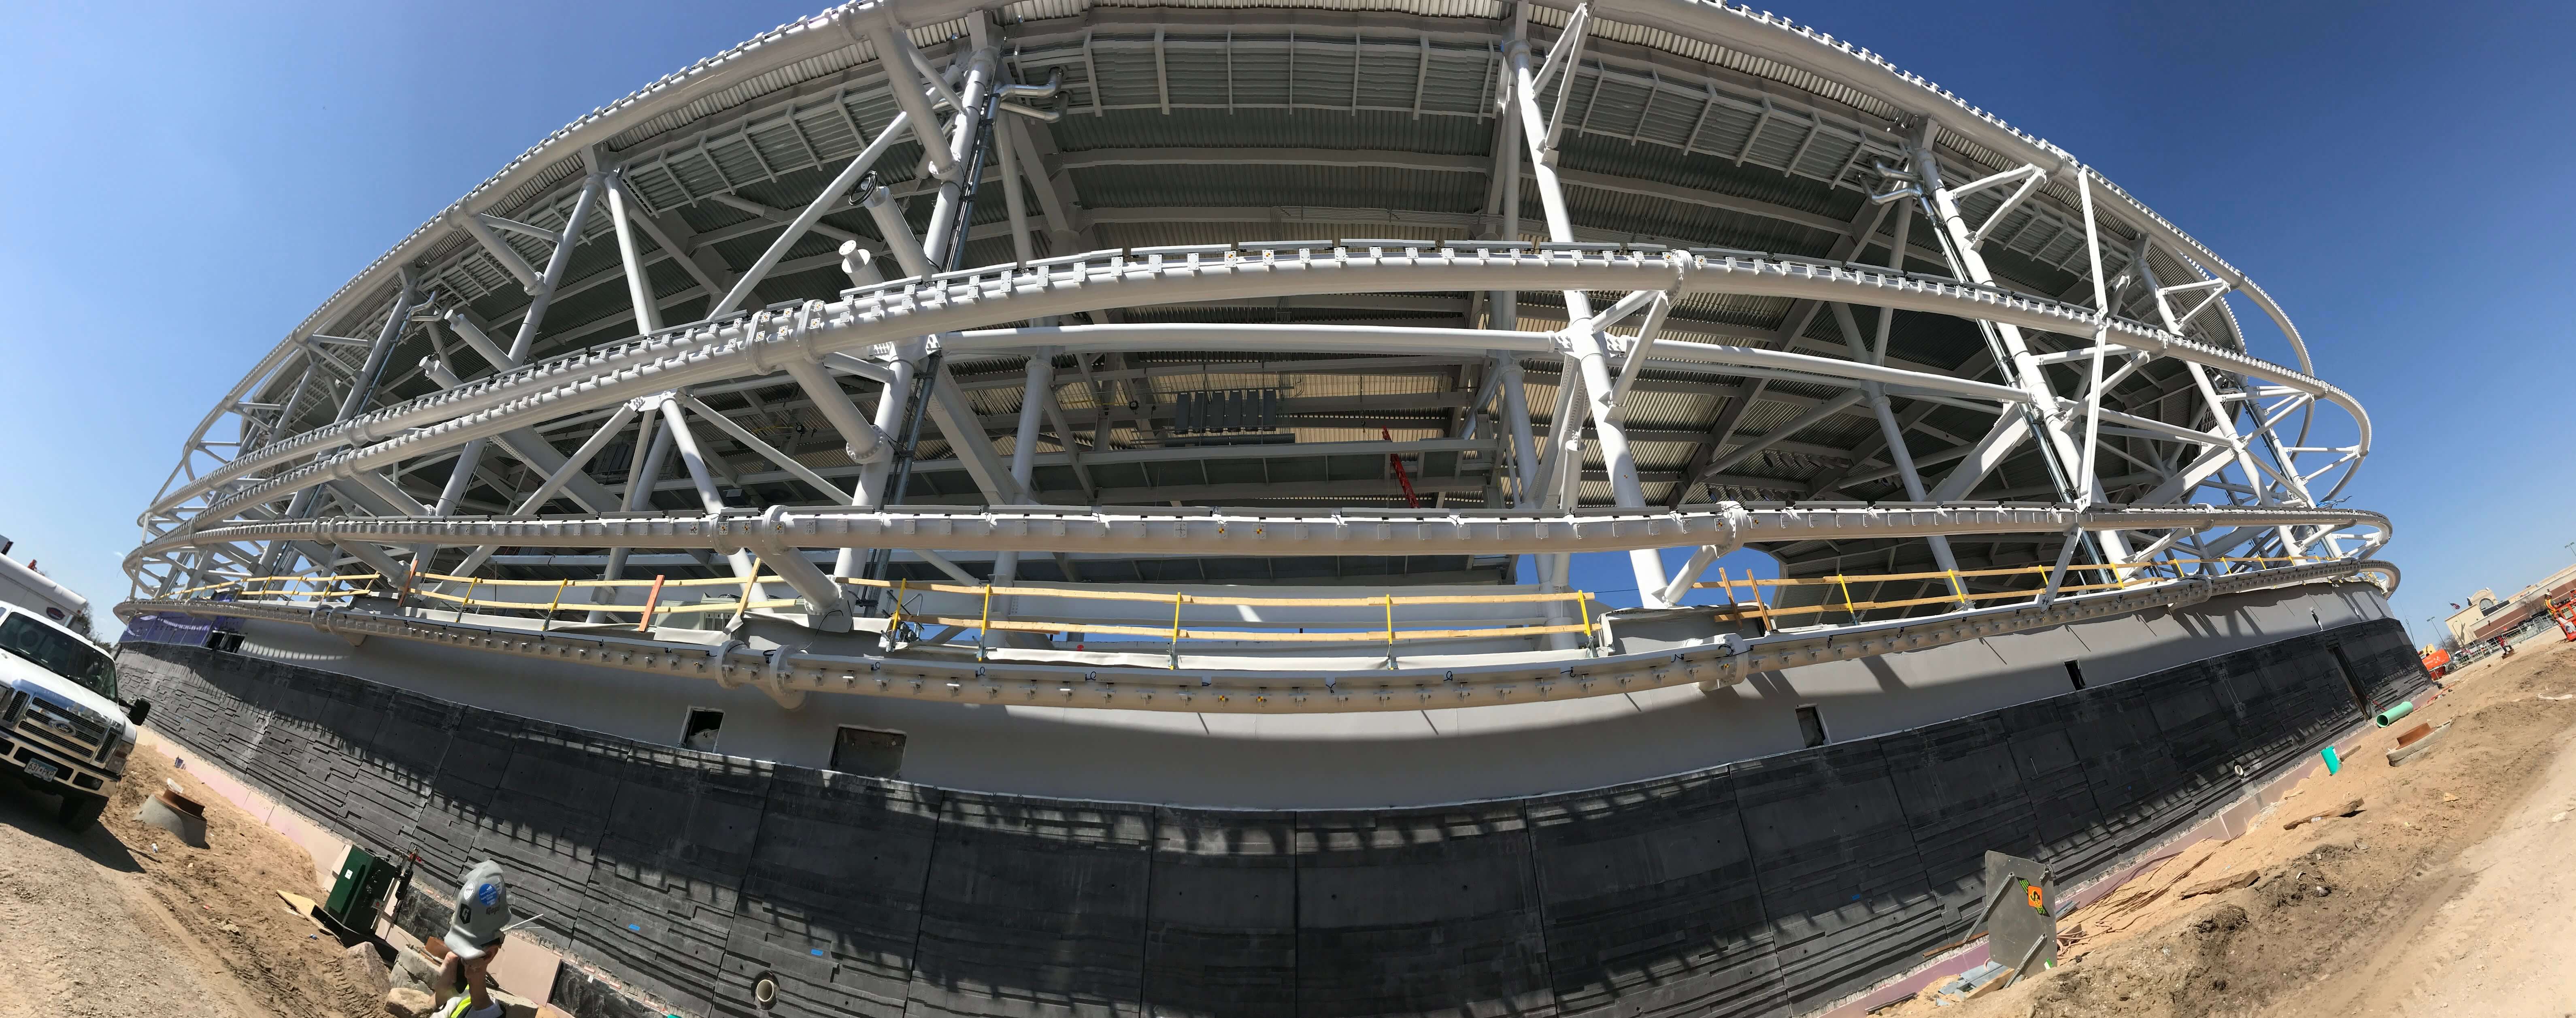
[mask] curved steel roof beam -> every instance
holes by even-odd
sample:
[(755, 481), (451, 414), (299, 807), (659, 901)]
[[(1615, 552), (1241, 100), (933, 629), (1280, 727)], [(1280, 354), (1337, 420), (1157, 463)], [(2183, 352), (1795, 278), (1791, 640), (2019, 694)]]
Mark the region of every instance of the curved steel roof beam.
[[(1831, 81), (1849, 84), (1903, 109), (1932, 115), (1943, 129), (1997, 154), (2002, 160), (2035, 163), (2056, 173), (2085, 172), (2126, 207), (2117, 213), (2124, 224), (2182, 251), (2243, 291), (2274, 321), (2296, 353), (2303, 373), (2315, 370), (2303, 337), (2278, 305), (2249, 277), (2099, 173), (2055, 145), (2021, 131), (1920, 76), (1897, 69), (1880, 55), (1778, 15), (1705, 0), (1600, 0), (1592, 5), (1596, 13), (1612, 21), (1712, 41), (1743, 53), (1805, 70)], [(1576, 5), (1566, 0), (1528, 0), (1548, 7), (1569, 10)]]
[[(867, 30), (889, 15), (898, 27), (932, 24), (1005, 5), (971, 0), (878, 0), (872, 3), (851, 3), (781, 26), (664, 77), (552, 133), (429, 220), (352, 278), (287, 334), (191, 434), (192, 445), (257, 382), (275, 372), (298, 348), (299, 337), (360, 309), (352, 302), (380, 303), (398, 265), (421, 260), (445, 237), (452, 219), (479, 201), (522, 189), (554, 166), (641, 124), (678, 113), (697, 101), (784, 67), (850, 47), (874, 52)], [(1902, 108), (1943, 111), (1945, 128), (2005, 156), (2062, 168), (2073, 161), (2062, 149), (2012, 128), (1918, 76), (1899, 71), (1876, 54), (1773, 15), (1695, 0), (1606, 0), (1595, 11), (1611, 21), (1705, 40), (1861, 87)], [(2245, 290), (2288, 335), (2304, 371), (2313, 371), (2303, 340), (2274, 302), (2237, 270), (2096, 172), (2094, 178), (2129, 206), (2127, 216)], [(1549, 7), (1572, 10), (1566, 0), (1535, 0)]]
[[(1493, 251), (1469, 246), (1390, 254), (1338, 251), (1282, 257), (1257, 245), (1182, 254), (1105, 252), (1028, 267), (1004, 267), (898, 281), (784, 315), (762, 315), (676, 330), (502, 373), (253, 450), (163, 497), (160, 508), (193, 499), (249, 473), (344, 446), (400, 436), (367, 451), (372, 458), (400, 460), (395, 445), (416, 445), (422, 428), (461, 444), (497, 422), (471, 419), (501, 413), (569, 414), (667, 388), (762, 372), (777, 361), (1005, 322), (1143, 303), (1331, 292), (1430, 290), (1660, 289), (1817, 299), (1979, 318), (2056, 332), (2090, 327), (2091, 310), (2034, 297), (1880, 270), (1755, 257), (1550, 249)], [(2111, 327), (2125, 346), (2239, 373), (2259, 375), (2341, 406), (2355, 417), (2366, 450), (2371, 429), (2359, 403), (2329, 383), (2238, 353), (2206, 347), (2144, 324), (2119, 319)], [(1816, 357), (1815, 363), (1902, 374), (1920, 386), (1929, 376)], [(273, 492), (280, 478), (229, 500)], [(1741, 349), (1674, 343), (1678, 351)], [(288, 472), (318, 484), (310, 467)], [(1939, 377), (1933, 388), (1961, 381)]]
[(1047, 506), (909, 507), (899, 510), (772, 506), (763, 514), (729, 512), (722, 516), (612, 515), (578, 519), (435, 517), (333, 517), (227, 525), (162, 538), (137, 550), (129, 559), (182, 547), (264, 540), (365, 541), (388, 545), (705, 548), (730, 553), (748, 542), (775, 541), (798, 547), (856, 547), (969, 551), (1139, 551), (1266, 556), (1306, 554), (1321, 546), (1340, 554), (1427, 554), (1471, 547), (1485, 554), (1547, 554), (1841, 538), (1906, 538), (1956, 535), (2261, 526), (2370, 527), (2384, 537), (2393, 533), (2385, 516), (2363, 510), (2249, 506), (2090, 507), (2039, 505), (1747, 509), (1732, 502), (1669, 511), (1596, 509), (1552, 516), (1508, 511), (1222, 509), (1180, 510)]

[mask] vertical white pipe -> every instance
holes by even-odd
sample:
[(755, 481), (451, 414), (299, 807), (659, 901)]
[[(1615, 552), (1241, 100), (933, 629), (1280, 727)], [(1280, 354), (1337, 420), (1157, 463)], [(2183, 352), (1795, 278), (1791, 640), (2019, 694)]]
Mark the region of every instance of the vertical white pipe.
[[(1045, 421), (1044, 408), (1051, 393), (1056, 348), (1046, 347), (1034, 351), (1029, 358), (1025, 371), (1024, 393), (1017, 424), (1015, 443), (1009, 470), (1011, 477), (1023, 493), (1023, 500), (1034, 503), (1034, 498), (1029, 494), (1038, 437)], [(996, 556), (992, 583), (1003, 586), (1015, 580), (1021, 553), (1015, 551), (1003, 551)]]
[[(649, 507), (652, 489), (666, 465), (671, 446), (671, 435), (657, 427), (658, 414), (641, 412), (638, 416), (638, 434), (630, 464), (622, 506), (628, 513)], [(601, 579), (613, 580), (622, 579), (632, 548), (612, 547)], [(586, 619), (593, 623), (610, 622), (613, 617), (595, 610)], [(616, 588), (600, 588), (602, 594), (613, 597)]]
[(989, 87), (997, 55), (991, 47), (976, 49), (970, 59), (966, 76), (959, 92), (960, 109), (952, 120), (947, 154), (962, 170), (941, 184), (924, 237), (923, 249), (930, 265), (936, 270), (944, 270), (947, 264), (966, 185), (963, 170), (969, 163), (980, 127), (980, 112)]
[[(1632, 509), (1645, 503), (1632, 452), (1623, 428), (1611, 415), (1612, 381), (1588, 296), (1579, 290), (1564, 291), (1569, 320), (1570, 357), (1584, 381), (1588, 414), (1605, 461), (1616, 505)], [(1556, 172), (1543, 145), (1545, 121), (1539, 111), (1526, 41), (1516, 37), (1506, 49), (1515, 79), (1514, 100), (1521, 113), (1523, 139), (1552, 240), (1572, 243), (1576, 238)], [(1641, 601), (1653, 607), (1667, 582), (1657, 549), (1637, 549), (1628, 553)], [(1570, 478), (1569, 485), (1579, 482), (1579, 472)]]
[(607, 194), (620, 252), (621, 262), (636, 320), (638, 333), (648, 335), (660, 331), (662, 324), (656, 298), (647, 275), (626, 205), (625, 188), (610, 187)]
[[(885, 384), (873, 416), (873, 425), (890, 443), (901, 441), (916, 368), (909, 356), (898, 354), (890, 365), (891, 377)], [(868, 508), (882, 505), (895, 463), (895, 455), (864, 466), (849, 501), (853, 507)], [(837, 578), (856, 577), (864, 567), (867, 549), (846, 547), (837, 554), (833, 574)]]

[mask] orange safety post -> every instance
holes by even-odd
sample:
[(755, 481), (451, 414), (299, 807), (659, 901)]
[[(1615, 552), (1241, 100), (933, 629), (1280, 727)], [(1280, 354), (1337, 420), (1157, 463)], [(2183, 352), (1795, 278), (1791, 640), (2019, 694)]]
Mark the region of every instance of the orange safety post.
[(735, 620), (739, 620), (746, 616), (756, 590), (760, 566), (760, 558), (754, 554), (750, 559), (749, 567), (739, 599)]
[(665, 582), (665, 575), (657, 574), (649, 592), (636, 628), (639, 633), (649, 631), (650, 622)]

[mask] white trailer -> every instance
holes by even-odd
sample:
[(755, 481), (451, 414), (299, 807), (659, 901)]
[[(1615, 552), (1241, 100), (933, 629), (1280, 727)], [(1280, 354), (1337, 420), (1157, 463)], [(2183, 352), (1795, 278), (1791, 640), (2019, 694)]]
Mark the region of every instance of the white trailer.
[(59, 623), (78, 629), (89, 614), (89, 605), (86, 599), (59, 583), (9, 556), (11, 541), (0, 535), (0, 603), (15, 605)]

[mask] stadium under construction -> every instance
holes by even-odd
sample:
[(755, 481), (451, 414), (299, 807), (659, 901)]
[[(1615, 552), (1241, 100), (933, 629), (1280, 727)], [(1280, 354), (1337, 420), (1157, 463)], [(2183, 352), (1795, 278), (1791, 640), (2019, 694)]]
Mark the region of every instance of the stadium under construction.
[[(529, 937), (568, 958), (553, 1003), (585, 1017), (642, 1002), (689, 1015), (1802, 1015), (1852, 1007), (1979, 930), (1987, 850), (2045, 862), (2053, 895), (2107, 875), (2223, 811), (2427, 679), (2389, 605), (2388, 520), (2340, 499), (2370, 447), (2370, 419), (2256, 282), (2075, 157), (1846, 41), (1749, 9), (1694, 2), (873, 0), (789, 24), (672, 74), (544, 138), (340, 287), (210, 407), (141, 523), (119, 667), (158, 731), (357, 845), (418, 858), (425, 889), (488, 856), (510, 868)], [(425, 935), (443, 924), (433, 900), (398, 914)]]

